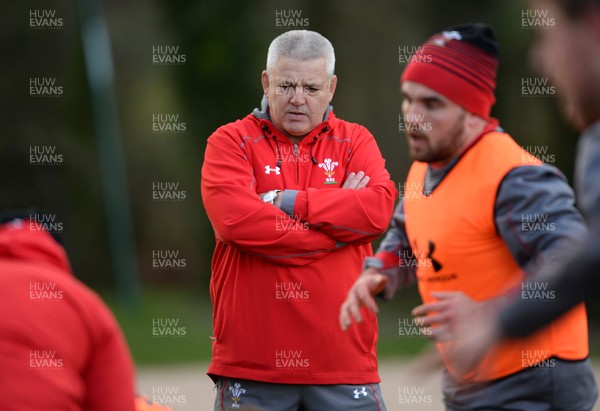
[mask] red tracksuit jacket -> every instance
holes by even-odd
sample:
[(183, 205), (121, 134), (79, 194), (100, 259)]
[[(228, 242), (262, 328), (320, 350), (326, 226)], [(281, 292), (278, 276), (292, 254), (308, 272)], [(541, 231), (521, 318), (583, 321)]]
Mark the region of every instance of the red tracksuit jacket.
[[(214, 309), (213, 318), (214, 331), (212, 360), (208, 372), (212, 376), (221, 376), (279, 383), (312, 384), (357, 384), (379, 382), (376, 356), (377, 324), (375, 316), (364, 312), (365, 322), (345, 332), (341, 331), (338, 322), (339, 309), (348, 291), (360, 273), (364, 258), (372, 253), (370, 242), (386, 230), (390, 221), (397, 192), (373, 136), (363, 126), (337, 119), (331, 110), (324, 121), (296, 145), (275, 128), (264, 113), (256, 111), (242, 119), (219, 128), (209, 137), (203, 166), (201, 190), (204, 205), (214, 229), (216, 240), (210, 289)], [(292, 216), (263, 201), (257, 195), (274, 189), (297, 190)], [(359, 190), (340, 189), (347, 175), (362, 170), (371, 178), (367, 187)]]
[(45, 410), (78, 411), (134, 411), (134, 377), (132, 360), (118, 325), (108, 309), (97, 295), (72, 276), (65, 252), (52, 238), (32, 222), (3, 224), (0, 229), (0, 337), (0, 408), (16, 411)]

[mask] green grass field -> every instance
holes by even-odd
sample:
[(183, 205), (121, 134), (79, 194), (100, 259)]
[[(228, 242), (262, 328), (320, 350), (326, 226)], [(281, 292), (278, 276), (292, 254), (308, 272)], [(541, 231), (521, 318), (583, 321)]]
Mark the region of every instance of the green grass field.
[[(143, 292), (143, 301), (141, 307), (135, 311), (128, 310), (118, 304), (113, 293), (101, 293), (103, 297), (115, 314), (123, 330), (133, 355), (136, 364), (159, 364), (209, 360), (211, 351), (211, 343), (210, 336), (212, 332), (211, 321), (212, 309), (207, 297), (195, 295), (193, 292), (180, 290), (146, 288)], [(156, 320), (161, 323), (170, 322), (177, 322), (177, 326), (168, 328), (175, 328), (182, 335), (160, 335), (160, 325), (156, 328)]]
[[(114, 293), (100, 293), (115, 314), (124, 331), (136, 364), (169, 364), (196, 361), (209, 361), (211, 352), (211, 324), (212, 308), (207, 295), (200, 295), (190, 290), (146, 288), (143, 294), (143, 305), (136, 311), (126, 310), (117, 303)], [(380, 304), (379, 325), (379, 339), (378, 348), (380, 357), (405, 356), (413, 356), (432, 343), (422, 336), (408, 335), (400, 335), (399, 321), (410, 324), (410, 310), (419, 303), (416, 287), (413, 286), (398, 293), (393, 301)], [(597, 327), (590, 330), (591, 353), (600, 354), (600, 338), (595, 338), (599, 335)], [(181, 335), (160, 335), (161, 324), (177, 325), (165, 328), (179, 330)]]

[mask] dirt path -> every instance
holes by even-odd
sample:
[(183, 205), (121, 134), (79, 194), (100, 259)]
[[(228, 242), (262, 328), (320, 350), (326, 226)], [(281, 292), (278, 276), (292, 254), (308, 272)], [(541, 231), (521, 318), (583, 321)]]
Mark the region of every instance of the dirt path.
[[(444, 410), (441, 399), (440, 372), (431, 358), (422, 356), (415, 360), (403, 358), (385, 359), (380, 362), (381, 385), (385, 401), (389, 411), (415, 410), (420, 411), (437, 411)], [(212, 411), (215, 393), (212, 382), (204, 373), (208, 365), (199, 363), (180, 366), (150, 367), (140, 368), (138, 372), (138, 391), (150, 398), (172, 407), (174, 411)], [(600, 365), (597, 360), (595, 368), (597, 381), (600, 381)], [(600, 404), (596, 404), (594, 411), (600, 411)]]

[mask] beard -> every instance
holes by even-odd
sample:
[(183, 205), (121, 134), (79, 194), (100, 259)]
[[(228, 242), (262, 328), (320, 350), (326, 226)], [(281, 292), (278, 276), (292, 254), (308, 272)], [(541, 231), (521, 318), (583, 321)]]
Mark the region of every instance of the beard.
[(428, 134), (417, 130), (408, 132), (407, 139), (413, 138), (418, 140), (424, 144), (422, 148), (416, 149), (409, 144), (409, 150), (411, 158), (416, 161), (431, 163), (444, 163), (450, 160), (458, 154), (457, 151), (462, 144), (465, 129), (464, 120), (467, 113), (463, 112), (458, 117), (448, 132), (447, 137), (439, 139), (434, 145)]

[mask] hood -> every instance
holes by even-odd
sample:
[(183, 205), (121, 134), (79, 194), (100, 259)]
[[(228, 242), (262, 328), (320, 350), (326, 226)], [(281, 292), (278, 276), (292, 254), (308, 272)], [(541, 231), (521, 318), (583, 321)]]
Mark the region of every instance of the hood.
[(9, 260), (50, 265), (68, 273), (71, 272), (70, 265), (65, 251), (53, 238), (50, 234), (42, 229), (39, 224), (31, 221), (18, 219), (19, 220), (13, 220), (5, 224), (0, 225), (0, 260)]

